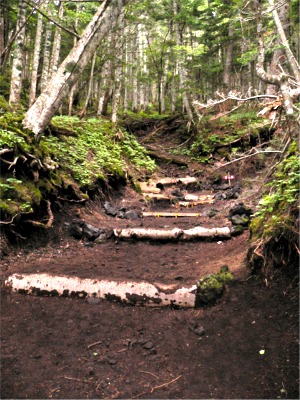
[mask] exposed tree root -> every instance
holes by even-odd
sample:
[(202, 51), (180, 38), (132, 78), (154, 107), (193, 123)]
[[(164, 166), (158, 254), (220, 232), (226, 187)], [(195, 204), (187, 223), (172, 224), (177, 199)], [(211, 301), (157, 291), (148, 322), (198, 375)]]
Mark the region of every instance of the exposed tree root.
[(24, 222), (29, 223), (33, 226), (44, 229), (48, 229), (52, 227), (54, 221), (54, 217), (51, 208), (51, 204), (49, 200), (45, 200), (47, 205), (47, 209), (48, 219), (47, 223), (43, 223), (38, 221), (28, 220)]

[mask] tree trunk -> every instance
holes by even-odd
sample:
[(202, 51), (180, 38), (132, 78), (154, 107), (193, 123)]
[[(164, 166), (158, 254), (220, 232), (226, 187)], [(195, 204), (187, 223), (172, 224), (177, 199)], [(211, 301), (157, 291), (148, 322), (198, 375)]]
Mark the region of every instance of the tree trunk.
[[(42, 93), (45, 89), (51, 76), (50, 71), (50, 61), (52, 42), (52, 22), (48, 20), (46, 23), (45, 35), (44, 44), (43, 59), (43, 63), (41, 79), (41, 91)], [(48, 0), (45, 4), (45, 7), (50, 4)], [(51, 17), (51, 12), (50, 15)]]
[(15, 44), (14, 55), (12, 67), (11, 81), (10, 90), (9, 103), (14, 109), (20, 105), (21, 97), (22, 84), (23, 74), (23, 67), (24, 69), (23, 60), (24, 52), (25, 32), (26, 10), (27, 5), (26, 5), (25, 1), (21, 0), (19, 2), (19, 9), (17, 21), (17, 25), (16, 30), (19, 31)]
[(104, 0), (92, 20), (86, 28), (77, 44), (62, 63), (57, 72), (50, 81), (44, 91), (25, 115), (23, 122), (24, 127), (33, 131), (38, 140), (63, 100), (68, 94), (73, 85), (76, 83), (84, 69), (92, 57), (102, 39), (107, 35), (107, 31), (114, 25), (123, 6), (126, 4), (127, 0)]
[(38, 18), (37, 23), (35, 40), (34, 51), (32, 65), (31, 81), (30, 86), (29, 103), (29, 107), (33, 104), (36, 98), (37, 83), (38, 71), (40, 57), (41, 47), (42, 34), (43, 28), (43, 16), (40, 14), (38, 14)]
[(111, 119), (113, 124), (116, 124), (118, 120), (118, 113), (120, 104), (121, 96), (123, 68), (122, 64), (123, 58), (124, 33), (125, 16), (122, 10), (118, 19), (118, 37), (116, 38), (115, 55), (115, 69), (114, 86), (114, 90), (112, 100), (112, 114)]
[[(182, 93), (182, 97), (183, 107), (184, 111), (187, 113), (189, 121), (193, 120), (192, 110), (190, 105), (188, 93), (186, 92), (186, 88), (187, 72), (184, 63), (182, 52), (179, 53), (178, 61), (179, 87)], [(183, 45), (182, 36), (180, 32), (179, 26), (179, 22), (175, 20), (175, 26), (176, 44), (179, 49)], [(179, 12), (179, 4), (178, 0), (173, 0), (173, 10), (175, 19)]]
[(283, 46), (284, 46), (284, 50), (286, 55), (293, 74), (297, 82), (300, 83), (300, 70), (299, 65), (291, 50), (285, 33), (284, 28), (279, 17), (277, 10), (278, 5), (274, 4), (274, 0), (269, 0), (269, 3), (272, 8), (272, 12), (274, 21), (276, 26), (277, 32), (280, 38), (280, 40)]
[(86, 98), (85, 103), (82, 110), (79, 113), (80, 118), (84, 117), (86, 115), (87, 109), (88, 106), (91, 98), (93, 86), (94, 76), (94, 71), (96, 59), (96, 52), (95, 52), (92, 59), (92, 63), (91, 68), (89, 81), (88, 90)]
[[(59, 62), (60, 51), (61, 45), (61, 28), (58, 26), (56, 26), (55, 31), (53, 42), (52, 55), (51, 54), (50, 69), (50, 75), (53, 76), (53, 74), (57, 71)], [(58, 10), (58, 14), (59, 22), (61, 22), (63, 18), (64, 10), (64, 2), (60, 1)]]

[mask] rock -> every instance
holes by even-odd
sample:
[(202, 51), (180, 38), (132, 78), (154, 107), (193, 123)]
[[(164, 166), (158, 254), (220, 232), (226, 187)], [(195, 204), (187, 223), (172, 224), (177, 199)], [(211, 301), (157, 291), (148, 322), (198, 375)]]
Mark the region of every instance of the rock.
[(83, 231), (84, 221), (80, 220), (76, 220), (71, 222), (68, 228), (69, 230), (69, 234), (73, 237), (77, 239), (81, 239), (83, 236)]
[(196, 322), (192, 323), (192, 324), (189, 329), (194, 333), (199, 336), (203, 336), (205, 333), (205, 329), (203, 328), (204, 327), (197, 324), (199, 323)]
[(95, 297), (89, 297), (88, 299), (87, 297), (87, 302), (90, 304), (95, 305), (100, 303), (100, 299)]
[(89, 224), (84, 224), (83, 227), (83, 235), (87, 240), (92, 241), (93, 241), (100, 235), (101, 231), (100, 229), (93, 226)]
[(242, 203), (240, 203), (232, 208), (229, 212), (229, 219), (234, 215), (242, 215), (244, 214), (249, 217), (252, 213), (252, 209), (246, 206)]
[(105, 202), (103, 206), (105, 211), (107, 215), (110, 215), (114, 217), (117, 215), (118, 211), (119, 210), (114, 207), (113, 208), (109, 202)]
[(147, 341), (143, 347), (145, 349), (149, 350), (153, 348), (154, 347), (154, 343), (152, 341), (148, 341), (148, 343)]
[(109, 359), (108, 362), (108, 364), (112, 365), (116, 365), (117, 364), (117, 360), (113, 359)]
[(126, 211), (123, 216), (124, 219), (137, 220), (140, 218), (140, 217), (137, 212), (130, 210), (128, 211)]
[(236, 225), (236, 227), (235, 225), (231, 231), (231, 236), (234, 237), (235, 237), (242, 234), (243, 232), (244, 234), (244, 227), (239, 225)]
[(250, 220), (250, 218), (245, 214), (241, 214), (243, 215), (233, 215), (230, 219), (233, 225), (245, 227), (249, 224)]

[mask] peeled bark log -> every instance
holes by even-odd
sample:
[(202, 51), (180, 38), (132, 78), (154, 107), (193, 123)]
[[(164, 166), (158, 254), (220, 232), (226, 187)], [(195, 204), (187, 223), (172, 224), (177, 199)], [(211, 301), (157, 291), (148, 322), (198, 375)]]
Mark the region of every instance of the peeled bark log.
[(44, 274), (17, 274), (11, 275), (4, 284), (15, 292), (25, 294), (51, 296), (89, 298), (96, 298), (122, 302), (133, 305), (156, 306), (175, 306), (184, 308), (196, 306), (196, 296), (197, 286), (195, 285), (189, 288), (181, 287), (182, 288), (164, 290), (164, 285), (157, 284), (153, 284), (143, 281), (138, 282), (130, 281), (115, 281), (91, 279), (81, 279), (77, 277), (55, 276), (43, 273)]
[(144, 212), (142, 213), (143, 217), (171, 217), (175, 218), (186, 217), (194, 217), (198, 218), (201, 214), (200, 213), (196, 213), (178, 212)]
[(129, 229), (114, 229), (114, 235), (119, 238), (126, 239), (132, 239), (155, 240), (175, 240), (186, 241), (200, 239), (231, 238), (231, 231), (229, 227), (213, 228), (195, 227), (195, 228), (184, 230), (177, 228), (171, 230), (161, 229), (127, 228)]

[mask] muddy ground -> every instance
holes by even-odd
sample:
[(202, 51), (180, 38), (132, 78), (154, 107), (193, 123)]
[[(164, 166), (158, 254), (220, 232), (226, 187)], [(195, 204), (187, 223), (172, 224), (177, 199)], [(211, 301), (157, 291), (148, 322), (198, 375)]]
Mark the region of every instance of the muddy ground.
[[(249, 231), (228, 240), (177, 242), (124, 241), (113, 239), (97, 244), (84, 240), (77, 240), (70, 236), (67, 224), (78, 217), (98, 228), (136, 227), (185, 228), (201, 225), (207, 227), (231, 226), (227, 213), (236, 204), (242, 201), (255, 202), (255, 194), (246, 191), (250, 188), (240, 179), (242, 190), (237, 198), (216, 200), (214, 204), (206, 204), (194, 207), (192, 212), (199, 212), (200, 216), (195, 218), (175, 218), (151, 217), (135, 220), (126, 220), (109, 216), (103, 210), (103, 202), (97, 201), (81, 207), (64, 203), (57, 207), (54, 226), (48, 233), (36, 230), (26, 245), (15, 248), (2, 260), (1, 331), (1, 398), (62, 399), (122, 398), (169, 399), (293, 399), (299, 398), (298, 315), (298, 286), (280, 276), (273, 281), (264, 283), (251, 275), (245, 264), (249, 238)], [(106, 278), (168, 283), (180, 286), (195, 284), (200, 277), (217, 271), (226, 264), (235, 277), (234, 282), (226, 287), (223, 297), (215, 306), (196, 309), (184, 309), (136, 307), (103, 300), (92, 302), (84, 299), (28, 296), (13, 294), (2, 283), (11, 273), (42, 272), (86, 278)], [(114, 205), (138, 211), (161, 210), (176, 211), (176, 205), (168, 203), (148, 203), (128, 186), (115, 192), (108, 199)], [(161, 174), (184, 175), (181, 169), (162, 169)], [(190, 190), (199, 194), (219, 192), (198, 187)], [(201, 328), (196, 334), (194, 326)]]

